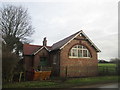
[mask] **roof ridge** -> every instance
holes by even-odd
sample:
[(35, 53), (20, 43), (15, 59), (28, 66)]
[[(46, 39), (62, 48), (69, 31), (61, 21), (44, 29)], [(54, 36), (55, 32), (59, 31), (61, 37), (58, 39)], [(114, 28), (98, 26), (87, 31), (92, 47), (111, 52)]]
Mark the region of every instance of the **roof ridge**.
[[(29, 44), (25, 44), (23, 45), (34, 46), (42, 47), (44, 45), (39, 45)], [(48, 47), (53, 47), (51, 46), (45, 46)]]
[(34, 46), (40, 46), (42, 45), (38, 45), (30, 44), (25, 44), (23, 45)]

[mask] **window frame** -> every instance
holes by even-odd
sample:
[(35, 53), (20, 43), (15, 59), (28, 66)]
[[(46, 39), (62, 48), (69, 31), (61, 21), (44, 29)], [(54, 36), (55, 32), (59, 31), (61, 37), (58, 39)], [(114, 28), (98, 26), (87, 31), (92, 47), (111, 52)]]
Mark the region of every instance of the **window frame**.
[(54, 54), (53, 57), (53, 63), (54, 65), (58, 63), (56, 61), (57, 57), (56, 54)]
[[(83, 45), (79, 44), (76, 44), (78, 45), (74, 45), (71, 49), (70, 48), (69, 55), (68, 54), (69, 58), (91, 58), (92, 57), (91, 53), (87, 47)], [(73, 54), (75, 50), (76, 50), (75, 54), (76, 53), (78, 54), (76, 56), (73, 56)], [(83, 52), (87, 51), (85, 52), (87, 52), (87, 56), (85, 57)], [(77, 52), (79, 52), (82, 51), (82, 54), (80, 56), (82, 57), (79, 57), (79, 53)]]

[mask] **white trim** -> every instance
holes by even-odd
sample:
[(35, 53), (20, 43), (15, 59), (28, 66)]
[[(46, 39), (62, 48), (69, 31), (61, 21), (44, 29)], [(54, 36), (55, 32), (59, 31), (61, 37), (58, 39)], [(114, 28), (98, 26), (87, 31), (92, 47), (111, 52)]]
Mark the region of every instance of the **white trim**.
[(89, 41), (90, 43), (91, 41), (91, 45), (92, 45), (100, 52), (101, 52), (97, 47), (88, 37), (82, 30), (81, 32)]
[(49, 50), (48, 50), (46, 46), (44, 46), (42, 47), (32, 54), (36, 55), (34, 54), (36, 54), (44, 48), (48, 51), (51, 51)]
[[(91, 53), (89, 51), (85, 46), (81, 45), (76, 45), (74, 46), (72, 47), (69, 53), (70, 53), (69, 56), (69, 57), (76, 58), (90, 58), (91, 57)], [(79, 49), (81, 52), (82, 50), (81, 57), (79, 57), (79, 51), (78, 53)], [(84, 51), (87, 51), (86, 55), (87, 53), (87, 56), (84, 56)], [(73, 53), (76, 53), (75, 57), (73, 54)], [(80, 46), (81, 46), (81, 48), (77, 47)], [(73, 50), (77, 50), (74, 52), (73, 51)], [(75, 47), (76, 46), (76, 49)], [(84, 47), (85, 47), (85, 48), (84, 49)]]
[(77, 34), (73, 37), (73, 38), (63, 45), (60, 49), (64, 48), (64, 47), (76, 37), (79, 35), (82, 30)]
[(69, 56), (69, 58), (92, 58), (90, 57), (79, 57)]
[(98, 52), (101, 52), (97, 47), (88, 37), (81, 29), (78, 34), (77, 34), (70, 40), (61, 47), (60, 50), (63, 48), (76, 37), (80, 34), (82, 33), (86, 38), (87, 40), (88, 38), (88, 40), (91, 44), (92, 45), (96, 48)]

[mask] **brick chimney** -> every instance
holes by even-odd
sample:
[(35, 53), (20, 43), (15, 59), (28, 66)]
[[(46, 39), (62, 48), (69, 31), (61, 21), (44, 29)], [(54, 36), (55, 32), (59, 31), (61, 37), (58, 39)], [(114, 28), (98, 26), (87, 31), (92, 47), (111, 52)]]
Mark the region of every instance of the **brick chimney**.
[(43, 46), (47, 46), (47, 42), (46, 37), (43, 39)]

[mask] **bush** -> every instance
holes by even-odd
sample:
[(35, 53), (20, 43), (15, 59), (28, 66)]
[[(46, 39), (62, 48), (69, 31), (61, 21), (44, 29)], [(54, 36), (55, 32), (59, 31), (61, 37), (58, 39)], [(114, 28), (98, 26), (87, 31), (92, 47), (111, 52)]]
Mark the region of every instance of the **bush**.
[(15, 55), (17, 54), (11, 53), (8, 51), (3, 49), (2, 58), (2, 76), (3, 82), (8, 82), (12, 81), (12, 80), (14, 73), (14, 69), (17, 63), (18, 59), (19, 58)]

